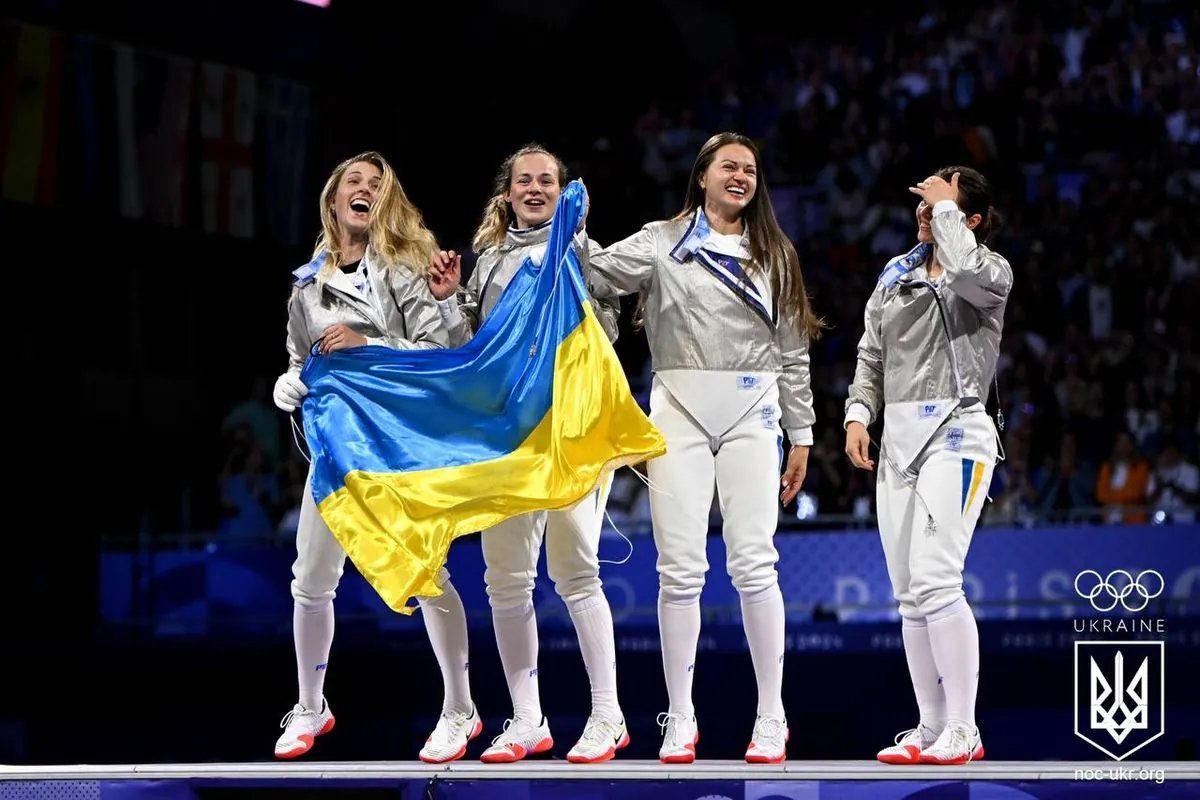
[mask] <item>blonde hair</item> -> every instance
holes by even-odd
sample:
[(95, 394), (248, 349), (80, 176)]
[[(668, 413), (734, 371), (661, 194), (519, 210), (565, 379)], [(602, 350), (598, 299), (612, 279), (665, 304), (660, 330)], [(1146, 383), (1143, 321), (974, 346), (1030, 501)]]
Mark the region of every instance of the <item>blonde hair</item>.
[(493, 195), (486, 204), (481, 221), (473, 236), (472, 245), (473, 252), (480, 253), (487, 248), (497, 246), (503, 243), (508, 228), (514, 224), (516, 217), (507, 198), (512, 179), (512, 172), (516, 161), (523, 156), (535, 154), (542, 154), (554, 159), (558, 173), (558, 185), (561, 190), (570, 180), (565, 162), (540, 144), (530, 143), (508, 156), (502, 163), (494, 179), (493, 188)]
[(408, 198), (391, 166), (377, 151), (367, 151), (344, 161), (334, 169), (321, 192), (320, 213), (322, 228), (314, 249), (314, 257), (325, 251), (327, 256), (317, 276), (318, 283), (323, 284), (344, 262), (338, 225), (333, 208), (334, 197), (344, 173), (355, 163), (368, 163), (379, 169), (381, 176), (379, 191), (371, 210), (368, 231), (368, 248), (389, 268), (401, 263), (418, 275), (425, 275), (438, 248), (435, 237), (425, 225), (420, 211)]

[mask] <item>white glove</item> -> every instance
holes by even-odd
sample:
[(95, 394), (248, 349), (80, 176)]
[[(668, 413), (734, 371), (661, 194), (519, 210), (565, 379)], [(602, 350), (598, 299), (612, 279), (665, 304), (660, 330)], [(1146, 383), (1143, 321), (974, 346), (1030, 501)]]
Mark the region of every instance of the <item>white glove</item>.
[(273, 393), (273, 401), (278, 408), (288, 413), (293, 412), (301, 403), (304, 397), (308, 392), (308, 387), (296, 376), (290, 371), (281, 375), (276, 382)]

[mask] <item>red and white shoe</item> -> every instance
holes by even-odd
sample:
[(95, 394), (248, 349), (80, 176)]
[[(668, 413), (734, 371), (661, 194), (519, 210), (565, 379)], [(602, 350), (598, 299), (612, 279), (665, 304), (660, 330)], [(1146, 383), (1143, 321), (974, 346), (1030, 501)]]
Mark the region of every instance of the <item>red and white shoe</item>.
[(922, 764), (958, 765), (980, 760), (985, 756), (978, 728), (957, 721), (951, 720), (932, 745), (921, 751), (920, 760)]
[(534, 755), (544, 753), (552, 749), (553, 743), (547, 719), (543, 716), (539, 724), (533, 725), (519, 719), (506, 721), (503, 732), (493, 740), (492, 745), (481, 755), (482, 763), (514, 763), (523, 759), (528, 755)]
[(572, 763), (590, 764), (606, 762), (612, 759), (617, 751), (628, 746), (630, 740), (624, 720), (615, 722), (593, 714), (588, 720), (580, 738), (573, 748), (568, 752), (567, 760)]
[(482, 733), (483, 726), (476, 710), (473, 706), (469, 714), (458, 711), (442, 713), (434, 730), (419, 752), (419, 759), (425, 763), (436, 764), (448, 763), (460, 759), (466, 754), (468, 743)]
[(315, 711), (298, 704), (283, 718), (280, 727), (285, 730), (276, 743), (274, 752), (276, 757), (286, 759), (296, 758), (305, 754), (312, 748), (316, 737), (326, 734), (334, 728), (335, 720), (326, 701), (322, 699), (321, 711)]
[(918, 764), (921, 760), (921, 752), (935, 743), (939, 732), (923, 724), (919, 724), (917, 728), (905, 731), (897, 735), (895, 739), (895, 744), (880, 751), (877, 756), (878, 760), (887, 764), (897, 765)]
[(663, 713), (656, 720), (663, 732), (663, 741), (660, 751), (660, 761), (665, 764), (679, 764), (694, 763), (696, 756), (696, 746), (699, 739), (698, 726), (694, 716), (689, 717), (681, 714)]
[(745, 755), (745, 762), (753, 764), (780, 764), (786, 760), (786, 747), (789, 737), (789, 731), (785, 720), (772, 716), (762, 715), (757, 717), (751, 740)]

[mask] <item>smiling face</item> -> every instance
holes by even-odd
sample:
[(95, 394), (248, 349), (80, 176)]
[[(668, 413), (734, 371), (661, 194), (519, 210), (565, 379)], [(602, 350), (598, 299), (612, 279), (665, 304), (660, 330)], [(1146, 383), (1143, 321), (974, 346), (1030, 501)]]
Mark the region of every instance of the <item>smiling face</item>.
[(341, 177), (335, 190), (332, 205), (334, 216), (343, 232), (352, 237), (365, 235), (369, 226), (370, 214), (378, 198), (383, 176), (381, 171), (374, 163), (359, 161), (349, 165)]
[(514, 160), (509, 183), (505, 198), (511, 206), (519, 228), (529, 228), (544, 223), (552, 217), (561, 192), (561, 179), (556, 159), (547, 153), (535, 152), (520, 156)]
[(757, 188), (757, 162), (749, 147), (735, 143), (722, 146), (714, 154), (712, 161), (699, 178), (700, 186), (704, 193), (706, 208), (727, 219), (738, 219), (753, 198)]

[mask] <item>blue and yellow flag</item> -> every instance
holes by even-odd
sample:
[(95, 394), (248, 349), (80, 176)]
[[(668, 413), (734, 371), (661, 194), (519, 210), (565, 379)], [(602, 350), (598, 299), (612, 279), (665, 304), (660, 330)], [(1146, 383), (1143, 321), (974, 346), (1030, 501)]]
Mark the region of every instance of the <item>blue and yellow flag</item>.
[(614, 351), (591, 309), (571, 241), (582, 217), (586, 196), (581, 184), (572, 181), (559, 199), (542, 267), (527, 259), (475, 337), (462, 349), (402, 350), (370, 346), (309, 357), (300, 378), (310, 389), (303, 403), (304, 431), (312, 457), (314, 499), (322, 517), (358, 569), (392, 610), (411, 614), (410, 598), (441, 594), (435, 582), (452, 540), (527, 512), (568, 507), (591, 493), (607, 472), (664, 454), (665, 441), (636, 403)]

